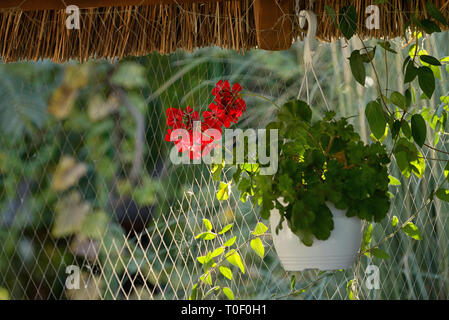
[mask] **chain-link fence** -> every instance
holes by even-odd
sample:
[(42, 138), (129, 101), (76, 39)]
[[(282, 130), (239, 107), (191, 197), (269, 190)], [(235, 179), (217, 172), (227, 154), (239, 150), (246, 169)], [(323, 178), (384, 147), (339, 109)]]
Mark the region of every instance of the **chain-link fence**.
[[(297, 43), (289, 51), (275, 52), (251, 51), (245, 55), (210, 47), (190, 53), (178, 52), (168, 55), (152, 54), (142, 58), (130, 58), (115, 62), (95, 61), (57, 65), (47, 62), (6, 64), (0, 65), (0, 296), (16, 299), (186, 299), (203, 272), (197, 258), (215, 245), (194, 237), (204, 230), (203, 218), (210, 219), (216, 231), (233, 222), (232, 235), (237, 237), (236, 243), (244, 243), (260, 219), (257, 208), (240, 201), (236, 192), (231, 192), (228, 200), (220, 202), (216, 199), (217, 186), (207, 165), (175, 165), (170, 162), (169, 153), (172, 145), (165, 141), (167, 108), (191, 106), (204, 111), (212, 101), (211, 90), (221, 78), (240, 83), (244, 92), (264, 96), (280, 104), (296, 97), (304, 74), (302, 60), (303, 44)], [(246, 265), (245, 275), (235, 269), (232, 281), (220, 277), (220, 285), (230, 286), (237, 299), (295, 298), (300, 299), (346, 299), (348, 281), (358, 277), (359, 297), (363, 299), (448, 299), (448, 276), (449, 209), (446, 204), (436, 202), (419, 213), (414, 221), (421, 231), (423, 240), (415, 240), (399, 233), (380, 246), (392, 257), (388, 260), (371, 260), (364, 256), (353, 270), (339, 271), (324, 274), (316, 270), (288, 274), (282, 269), (269, 236), (264, 238), (266, 258), (260, 260), (247, 245), (240, 250)], [(326, 97), (339, 116), (349, 116), (365, 140), (367, 136), (363, 107), (376, 94), (373, 87), (363, 88), (356, 85), (346, 64), (353, 43), (338, 43), (319, 45), (315, 68)], [(420, 209), (432, 189), (444, 179), (444, 161), (428, 162), (424, 179), (401, 179), (401, 186), (392, 186), (393, 201), (389, 215), (404, 221)], [(272, 105), (256, 97), (247, 96), (247, 111), (238, 124), (238, 128), (263, 128), (276, 114)], [(311, 77), (309, 91), (314, 115), (319, 116), (326, 110), (317, 87)], [(379, 289), (366, 286), (366, 267), (371, 264), (380, 267)], [(379, 241), (394, 230), (387, 221), (374, 226), (374, 241)], [(429, 51), (445, 53), (447, 46), (438, 45), (434, 38), (429, 38)], [(441, 74), (439, 93), (444, 94), (448, 89), (448, 73)], [(296, 277), (295, 289), (305, 288), (304, 292), (294, 297), (290, 296), (292, 274)], [(401, 86), (400, 72), (390, 72), (391, 86)], [(401, 70), (402, 56), (390, 62), (391, 70)], [(80, 274), (80, 288), (73, 288), (73, 277)], [(446, 136), (442, 135), (439, 142), (441, 150), (447, 147)], [(447, 42), (447, 34), (441, 34), (437, 42), (443, 44)], [(401, 177), (392, 164), (391, 175)], [(229, 180), (232, 172), (225, 172), (223, 179)], [(438, 157), (430, 150), (426, 157)], [(209, 298), (224, 298), (212, 294)], [(432, 109), (437, 103), (431, 99)]]

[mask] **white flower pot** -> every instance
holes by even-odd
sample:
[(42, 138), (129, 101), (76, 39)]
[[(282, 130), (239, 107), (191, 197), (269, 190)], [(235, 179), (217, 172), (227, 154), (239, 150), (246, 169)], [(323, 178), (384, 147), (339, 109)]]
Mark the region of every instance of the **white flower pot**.
[(332, 203), (326, 203), (333, 214), (334, 226), (330, 236), (327, 240), (323, 241), (315, 239), (311, 247), (305, 246), (295, 234), (291, 232), (285, 220), (283, 223), (283, 228), (277, 236), (275, 230), (280, 220), (279, 212), (276, 208), (271, 211), (270, 218), (270, 222), (274, 245), (282, 265), (286, 271), (301, 271), (307, 269), (315, 269), (325, 270), (346, 269), (351, 268), (355, 262), (360, 248), (362, 236), (362, 223), (360, 219), (356, 217), (349, 218), (345, 216), (346, 211), (336, 209)]

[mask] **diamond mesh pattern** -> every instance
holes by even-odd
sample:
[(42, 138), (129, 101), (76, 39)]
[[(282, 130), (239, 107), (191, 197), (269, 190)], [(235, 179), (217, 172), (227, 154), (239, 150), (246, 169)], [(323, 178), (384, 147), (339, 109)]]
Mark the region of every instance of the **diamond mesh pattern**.
[[(191, 54), (179, 52), (164, 56), (156, 54), (112, 63), (102, 62), (56, 65), (47, 62), (6, 65), (0, 65), (1, 126), (0, 147), (0, 288), (13, 299), (185, 299), (203, 271), (196, 258), (214, 245), (194, 238), (203, 230), (202, 219), (209, 218), (217, 230), (231, 222), (235, 223), (232, 233), (237, 236), (237, 243), (243, 243), (260, 218), (250, 203), (241, 203), (235, 191), (226, 202), (217, 202), (217, 187), (206, 165), (173, 165), (168, 158), (171, 145), (164, 141), (166, 108), (191, 106), (205, 110), (211, 101), (210, 90), (220, 78), (240, 83), (246, 92), (260, 94), (280, 104), (296, 96), (304, 74), (301, 60), (303, 45), (297, 42), (289, 51), (279, 52), (252, 51), (243, 56), (233, 52), (210, 48), (198, 50)], [(447, 204), (436, 202), (423, 210), (414, 221), (423, 234), (423, 241), (415, 241), (400, 233), (381, 246), (392, 256), (390, 260), (382, 261), (360, 258), (358, 289), (360, 299), (448, 299), (448, 259), (449, 225)], [(314, 67), (327, 98), (341, 116), (362, 115), (352, 120), (362, 133), (370, 132), (364, 122), (363, 106), (375, 95), (374, 88), (357, 88), (347, 65), (348, 52), (355, 44), (321, 44)], [(238, 299), (290, 298), (290, 274), (282, 270), (270, 237), (265, 237), (266, 257), (262, 260), (246, 247), (241, 250), (248, 270), (244, 275), (235, 271), (232, 283), (219, 280), (218, 285), (230, 285)], [(444, 161), (427, 162), (425, 179), (401, 179), (402, 185), (391, 190), (394, 195), (390, 215), (404, 221), (422, 206), (430, 191), (443, 180)], [(338, 271), (326, 274), (311, 270), (296, 274), (296, 289), (307, 288), (297, 299), (347, 299), (346, 284), (358, 274), (356, 270)], [(255, 97), (246, 97), (248, 110), (239, 124), (240, 128), (262, 128), (274, 115), (275, 109), (268, 103)], [(364, 271), (369, 262), (379, 266), (381, 285), (379, 290), (368, 290), (364, 283), (367, 278)], [(81, 270), (81, 287), (76, 290), (66, 290), (66, 268), (72, 264)], [(317, 85), (311, 85), (309, 94), (315, 111), (318, 115), (325, 110)], [(374, 243), (392, 231), (389, 220), (374, 227)], [(391, 87), (400, 86), (401, 81), (391, 69), (389, 75)], [(445, 93), (448, 77), (445, 73), (439, 92)], [(439, 148), (447, 147), (446, 136), (441, 136)], [(423, 156), (434, 158), (439, 156), (428, 149)], [(399, 59), (390, 63), (393, 70), (402, 64)], [(434, 41), (430, 44), (434, 52), (439, 50)], [(64, 93), (64, 99), (57, 100), (58, 91)], [(131, 172), (135, 169), (138, 173), (134, 182)], [(438, 42), (448, 41), (445, 33)], [(393, 176), (401, 176), (393, 166)], [(70, 157), (63, 167), (63, 157)], [(223, 178), (230, 179), (229, 171)]]

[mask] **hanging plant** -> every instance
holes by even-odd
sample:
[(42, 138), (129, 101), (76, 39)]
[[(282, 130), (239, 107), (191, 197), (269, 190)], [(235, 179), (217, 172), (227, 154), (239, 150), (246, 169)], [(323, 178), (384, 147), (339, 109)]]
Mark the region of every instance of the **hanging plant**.
[(251, 197), (254, 204), (261, 204), (261, 217), (267, 220), (270, 216), (270, 211), (276, 208), (281, 216), (277, 230), (282, 229), (282, 224), (285, 219), (291, 231), (298, 236), (305, 245), (312, 246), (314, 238), (324, 240), (329, 238), (334, 227), (332, 214), (326, 203), (331, 201), (337, 209), (347, 210), (347, 217), (357, 217), (364, 220), (378, 222), (385, 218), (390, 206), (388, 191), (389, 178), (387, 167), (390, 160), (383, 146), (377, 142), (366, 146), (345, 118), (337, 120), (334, 112), (328, 112), (323, 119), (313, 122), (311, 108), (304, 101), (291, 101), (282, 106), (275, 122), (268, 124), (267, 130), (277, 129), (279, 133), (279, 168), (274, 175), (261, 175), (258, 167), (252, 167), (245, 164), (239, 165), (232, 181), (237, 185), (242, 200)]

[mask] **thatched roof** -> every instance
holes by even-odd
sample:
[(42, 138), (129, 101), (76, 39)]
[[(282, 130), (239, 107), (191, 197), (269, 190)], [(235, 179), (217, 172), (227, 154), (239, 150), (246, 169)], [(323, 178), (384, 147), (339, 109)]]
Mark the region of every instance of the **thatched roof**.
[[(0, 5), (0, 52), (2, 60), (6, 62), (28, 59), (35, 60), (46, 58), (59, 62), (71, 59), (86, 60), (92, 58), (119, 58), (130, 55), (143, 55), (153, 52), (169, 53), (179, 49), (191, 51), (195, 48), (214, 45), (244, 51), (254, 48), (273, 50), (287, 49), (297, 37), (302, 37), (304, 31), (299, 28), (296, 9), (308, 9), (310, 1), (314, 3), (312, 9), (318, 16), (319, 23), (317, 37), (325, 42), (341, 37), (324, 9), (327, 4), (337, 11), (346, 4), (353, 4), (357, 8), (359, 25), (358, 32), (361, 36), (384, 37), (390, 38), (402, 35), (405, 23), (409, 18), (411, 12), (418, 12), (422, 17), (427, 16), (424, 0), (388, 0), (388, 4), (380, 5), (381, 21), (379, 30), (368, 30), (365, 25), (366, 14), (365, 9), (373, 0), (344, 1), (334, 0), (299, 0), (299, 7), (295, 7), (295, 0), (70, 0), (1, 0)], [(66, 28), (67, 15), (65, 2), (81, 7), (80, 28), (70, 30)], [(449, 0), (434, 0), (433, 2), (445, 16), (449, 17)]]

